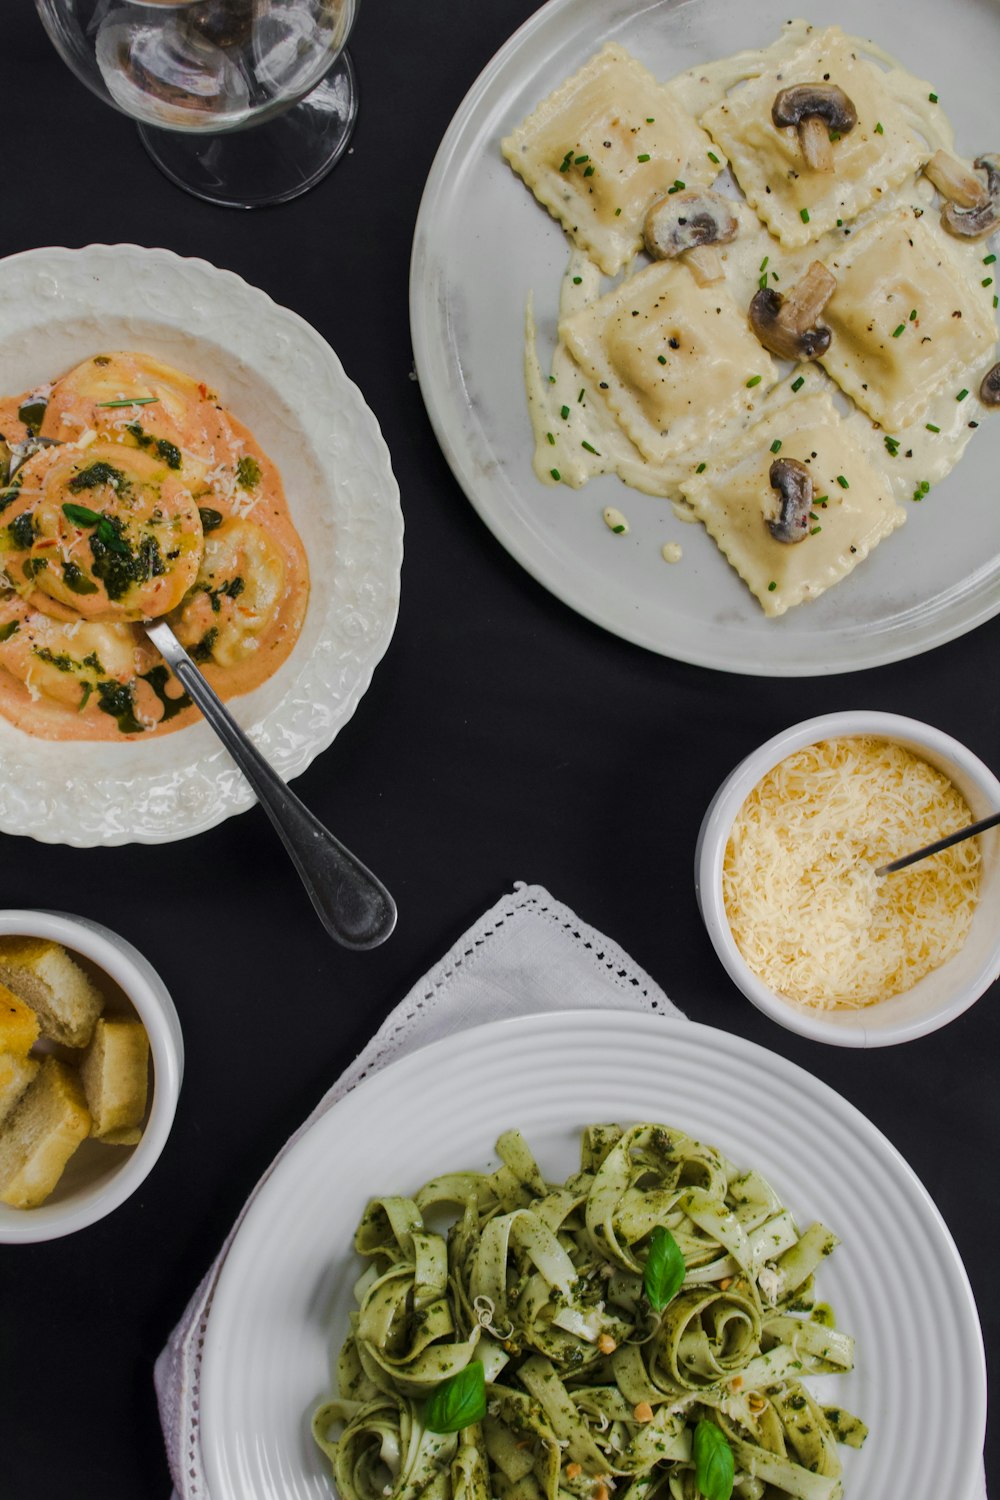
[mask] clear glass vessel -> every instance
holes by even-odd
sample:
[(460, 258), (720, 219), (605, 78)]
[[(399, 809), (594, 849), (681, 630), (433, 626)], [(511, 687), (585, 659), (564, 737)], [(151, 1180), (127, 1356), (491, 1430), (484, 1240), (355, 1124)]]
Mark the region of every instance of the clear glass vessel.
[(309, 189), (333, 167), (348, 144), (358, 109), (353, 69), (344, 47), (360, 0), (35, 0), (43, 25), (66, 64), (95, 94), (136, 120), (145, 148), (160, 168), (180, 186), (209, 201), (241, 208), (282, 202)]

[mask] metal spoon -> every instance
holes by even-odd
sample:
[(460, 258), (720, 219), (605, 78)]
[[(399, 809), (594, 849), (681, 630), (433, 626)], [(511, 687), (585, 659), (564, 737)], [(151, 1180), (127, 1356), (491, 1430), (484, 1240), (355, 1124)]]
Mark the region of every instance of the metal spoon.
[[(397, 913), (393, 898), (369, 869), (343, 846), (293, 794), (241, 729), (164, 620), (142, 623), (144, 631), (236, 762), (278, 833), (328, 934), (344, 946), (365, 950), (383, 943), (395, 928)], [(58, 439), (31, 438), (9, 447), (10, 461), (5, 483), (9, 483), (19, 468), (42, 447), (58, 445)]]
[(361, 949), (374, 948), (390, 936), (398, 916), (392, 897), (369, 869), (343, 846), (295, 796), (245, 735), (164, 620), (143, 623), (143, 629), (242, 771), (278, 833), (328, 934), (345, 946)]
[(910, 865), (1000, 824), (1000, 811), (938, 840), (922, 848), (888, 863), (876, 869), (875, 874), (881, 877), (898, 871)]

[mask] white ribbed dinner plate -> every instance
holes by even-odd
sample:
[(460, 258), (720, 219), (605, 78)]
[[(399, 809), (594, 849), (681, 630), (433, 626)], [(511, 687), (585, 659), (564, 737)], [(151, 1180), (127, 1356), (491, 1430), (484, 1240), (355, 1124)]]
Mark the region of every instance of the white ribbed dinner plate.
[(855, 1107), (794, 1064), (734, 1035), (656, 1015), (583, 1011), (516, 1019), (463, 1032), (409, 1055), (367, 1079), (303, 1135), (260, 1190), (229, 1251), (208, 1319), (201, 1383), (202, 1452), (214, 1500), (330, 1500), (334, 1487), (309, 1431), (311, 1412), (330, 1389), (330, 1367), (346, 1331), (359, 1264), (352, 1250), (352, 1234), (370, 1195), (410, 1193), (432, 1175), (458, 1168), (491, 1169), (495, 1138), (508, 1126), (521, 1128), (547, 1177), (562, 1180), (576, 1165), (580, 1127), (589, 1122), (659, 1120), (718, 1146), (738, 1164), (760, 1168), (802, 1225), (821, 1218), (843, 1241), (817, 1279), (842, 1328), (857, 1335), (857, 1368), (847, 1376), (810, 1381), (812, 1388), (864, 1417), (871, 1434), (861, 1453), (845, 1450), (845, 1500), (967, 1500), (979, 1469), (985, 1425), (986, 1387), (981, 1332), (968, 1280), (952, 1239), (924, 1188), (893, 1147)]

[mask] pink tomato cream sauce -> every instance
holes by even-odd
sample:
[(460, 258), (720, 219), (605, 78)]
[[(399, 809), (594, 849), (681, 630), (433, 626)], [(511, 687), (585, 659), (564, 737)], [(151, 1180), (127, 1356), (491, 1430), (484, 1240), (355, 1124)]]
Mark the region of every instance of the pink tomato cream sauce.
[[(279, 473), (252, 435), (203, 383), (142, 353), (120, 352), (94, 355), (52, 383), (0, 401), (0, 714), (26, 733), (50, 740), (123, 740), (168, 734), (200, 717), (140, 628), (142, 619), (165, 618), (223, 699), (253, 691), (288, 658), (302, 628), (310, 580), (304, 548), (290, 517)], [(35, 437), (50, 439), (9, 478), (14, 445)]]

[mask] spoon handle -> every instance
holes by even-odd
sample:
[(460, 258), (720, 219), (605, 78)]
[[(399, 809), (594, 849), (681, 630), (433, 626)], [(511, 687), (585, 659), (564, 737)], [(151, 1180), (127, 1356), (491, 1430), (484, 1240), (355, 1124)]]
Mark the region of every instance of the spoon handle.
[(251, 786), (278, 833), (327, 932), (339, 943), (355, 949), (369, 949), (382, 943), (393, 931), (397, 913), (392, 897), (374, 875), (330, 833), (285, 784), (244, 733), (163, 620), (143, 627), (179, 682), (216, 733)]
[(875, 874), (880, 877), (900, 870), (910, 865), (1000, 824), (1000, 813), (994, 813), (981, 820), (942, 838), (931, 844), (899, 858), (876, 869)]

